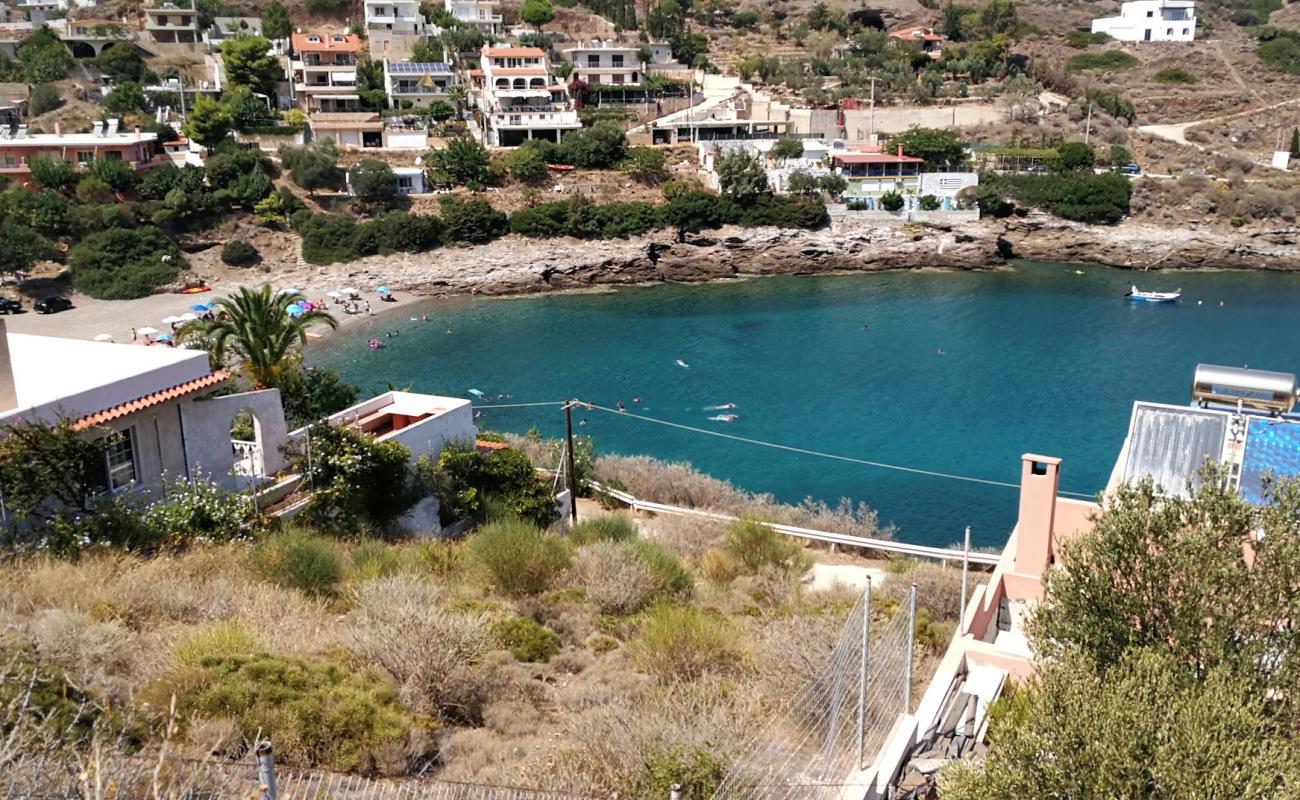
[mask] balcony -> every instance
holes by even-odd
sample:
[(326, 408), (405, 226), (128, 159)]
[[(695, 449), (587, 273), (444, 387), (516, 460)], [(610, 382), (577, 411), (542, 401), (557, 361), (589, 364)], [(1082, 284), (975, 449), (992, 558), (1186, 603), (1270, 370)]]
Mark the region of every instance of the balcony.
[(490, 119), (492, 126), (498, 128), (535, 128), (580, 127), (581, 124), (575, 111), (511, 112), (490, 114)]
[(326, 62), (321, 62), (318, 58), (305, 60), (299, 59), (293, 59), (290, 63), (291, 69), (295, 71), (301, 71), (306, 69), (315, 70), (345, 70), (350, 71), (355, 70), (356, 66), (355, 62), (348, 57), (343, 57), (349, 59), (344, 61)]
[(423, 87), (416, 85), (412, 85), (394, 84), (391, 94), (395, 96), (413, 95), (420, 96), (426, 96), (447, 95), (449, 87)]

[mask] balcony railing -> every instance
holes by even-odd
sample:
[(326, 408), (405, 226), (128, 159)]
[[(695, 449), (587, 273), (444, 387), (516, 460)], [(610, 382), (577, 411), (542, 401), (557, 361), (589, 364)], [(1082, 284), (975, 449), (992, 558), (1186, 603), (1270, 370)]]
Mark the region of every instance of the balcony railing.
[(513, 105), (500, 105), (493, 109), (493, 113), (500, 114), (539, 113), (562, 112), (571, 110), (569, 106), (562, 104), (517, 104)]
[(437, 87), (403, 86), (400, 84), (395, 84), (392, 91), (393, 95), (438, 95), (447, 94), (449, 87)]

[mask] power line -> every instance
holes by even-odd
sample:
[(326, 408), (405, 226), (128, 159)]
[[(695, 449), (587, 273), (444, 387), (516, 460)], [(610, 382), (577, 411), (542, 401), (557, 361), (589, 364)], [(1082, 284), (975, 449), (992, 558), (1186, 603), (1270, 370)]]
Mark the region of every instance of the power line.
[(471, 406), (475, 410), (484, 410), (514, 408), (542, 407), (549, 406), (564, 406), (569, 401), (548, 401), (546, 402), (518, 403), (506, 404), (491, 404), (477, 405)]
[[(585, 408), (696, 433), (734, 441), (816, 457), (918, 475), (1014, 489), (1020, 488), (1018, 484), (1008, 482), (886, 463), (761, 440), (687, 425), (587, 403), (580, 401), (574, 401)], [(1092, 499), (1094, 494), (1061, 490), (1059, 494)]]

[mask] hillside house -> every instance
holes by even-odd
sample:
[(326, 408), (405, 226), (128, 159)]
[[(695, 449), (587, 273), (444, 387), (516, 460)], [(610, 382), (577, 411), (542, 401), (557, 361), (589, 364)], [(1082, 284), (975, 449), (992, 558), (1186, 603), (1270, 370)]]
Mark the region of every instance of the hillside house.
[(476, 27), (486, 34), (493, 34), (500, 31), (503, 23), (499, 0), (445, 0), (445, 9), (456, 20)]
[(933, 60), (939, 60), (942, 56), (942, 51), (947, 39), (930, 28), (923, 26), (913, 26), (888, 33), (890, 39), (901, 44), (917, 47), (920, 51), (926, 54)]
[(405, 107), (405, 102), (416, 108), (425, 108), (435, 100), (449, 100), (448, 90), (458, 82), (457, 72), (447, 62), (425, 62), (391, 61), (385, 59), (384, 64), (385, 90), (394, 108)]
[(1119, 16), (1098, 18), (1092, 21), (1091, 32), (1106, 34), (1119, 41), (1132, 42), (1189, 42), (1194, 41), (1196, 30), (1195, 0), (1134, 0), (1122, 4)]
[(162, 0), (143, 9), (145, 16), (144, 33), (150, 41), (162, 44), (194, 44), (201, 41), (199, 18), (191, 0)]
[(141, 132), (138, 127), (129, 132), (119, 131), (119, 120), (93, 123), (92, 132), (63, 134), (57, 124), (54, 134), (29, 134), (25, 125), (0, 126), (0, 173), (22, 183), (30, 176), (30, 162), (36, 159), (48, 158), (71, 162), (84, 166), (98, 159), (121, 159), (140, 172), (164, 163), (164, 158), (156, 153), (157, 134)]
[(330, 113), (357, 112), (361, 109), (357, 85), (357, 63), (361, 45), (357, 36), (343, 33), (296, 33), (291, 36), (290, 83), (295, 103), (300, 109), (309, 113), (325, 112)]
[(559, 142), (566, 131), (580, 129), (582, 125), (566, 86), (555, 79), (545, 52), (539, 48), (483, 46), (480, 55), (481, 69), (473, 74), (479, 81), (479, 106), (483, 114), (486, 143), (492, 146), (515, 146), (537, 137)]

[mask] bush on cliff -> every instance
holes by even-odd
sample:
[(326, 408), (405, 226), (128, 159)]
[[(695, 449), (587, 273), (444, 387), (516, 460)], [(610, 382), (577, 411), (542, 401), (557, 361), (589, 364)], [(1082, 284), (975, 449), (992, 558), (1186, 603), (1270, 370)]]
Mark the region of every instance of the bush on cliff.
[(175, 279), (184, 262), (177, 245), (155, 228), (108, 229), (87, 237), (69, 251), (68, 260), (74, 287), (96, 299), (131, 299), (147, 296), (159, 287)]
[(1074, 172), (1051, 175), (985, 176), (990, 188), (1013, 199), (1022, 206), (1035, 207), (1065, 219), (1092, 224), (1113, 224), (1119, 222), (1130, 211), (1131, 183), (1124, 176), (1114, 173), (1094, 174), (1090, 172)]

